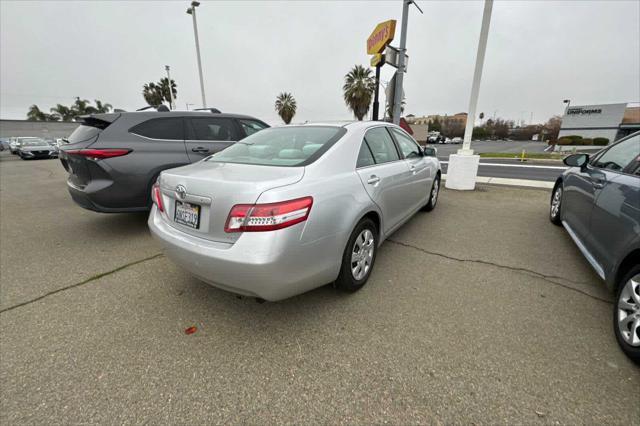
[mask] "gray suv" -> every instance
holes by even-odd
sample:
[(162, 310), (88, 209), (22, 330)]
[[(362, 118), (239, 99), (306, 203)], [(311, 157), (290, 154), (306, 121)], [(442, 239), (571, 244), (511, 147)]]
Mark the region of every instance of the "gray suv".
[(552, 192), (550, 208), (550, 221), (557, 225), (563, 225), (582, 253), (610, 290), (616, 294), (613, 310), (613, 326), (617, 340), (624, 352), (636, 363), (640, 363), (640, 132), (637, 132), (602, 150), (592, 156), (585, 154), (576, 154), (566, 157), (564, 163), (571, 167), (559, 177)]
[(69, 173), (67, 184), (72, 199), (81, 207), (100, 212), (128, 212), (149, 210), (151, 206), (150, 192), (153, 184), (161, 171), (195, 162), (224, 149), (247, 136), (268, 127), (266, 123), (250, 116), (205, 112), (146, 111), (142, 112), (97, 114), (82, 117), (80, 126), (75, 130), (60, 148), (59, 158), (63, 166)]

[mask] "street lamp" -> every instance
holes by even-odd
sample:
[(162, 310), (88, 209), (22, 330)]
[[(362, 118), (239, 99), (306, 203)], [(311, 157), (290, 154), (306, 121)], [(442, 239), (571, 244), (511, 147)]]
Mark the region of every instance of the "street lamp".
[(201, 3), (195, 0), (191, 2), (191, 6), (187, 9), (186, 13), (192, 16), (193, 20), (194, 33), (196, 49), (197, 57), (197, 61), (199, 73), (199, 77), (201, 89), (202, 104), (202, 108), (206, 108), (206, 102), (205, 93), (201, 60), (198, 35), (196, 15), (196, 9)]
[(171, 80), (170, 73), (170, 69), (169, 65), (165, 65), (165, 69), (167, 73), (168, 84), (170, 95), (170, 109), (174, 109), (175, 107), (175, 101), (173, 95)]
[(562, 101), (564, 102), (563, 103), (567, 105), (565, 111), (565, 113), (568, 108), (569, 108), (570, 104), (570, 99), (566, 99)]

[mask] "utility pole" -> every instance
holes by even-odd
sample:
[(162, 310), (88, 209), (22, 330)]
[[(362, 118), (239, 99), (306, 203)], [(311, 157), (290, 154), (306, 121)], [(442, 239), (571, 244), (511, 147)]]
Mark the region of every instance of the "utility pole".
[(191, 2), (191, 7), (187, 9), (186, 13), (192, 15), (193, 21), (194, 33), (196, 49), (200, 84), (201, 90), (202, 104), (202, 108), (206, 108), (206, 101), (204, 85), (199, 43), (196, 14), (196, 9), (201, 3), (195, 0)]
[(174, 109), (175, 105), (175, 102), (173, 94), (171, 80), (170, 73), (170, 69), (169, 65), (165, 65), (165, 69), (167, 73), (168, 84), (170, 96), (170, 110)]
[(398, 63), (398, 69), (396, 73), (393, 106), (393, 123), (397, 125), (400, 121), (403, 90), (403, 77), (406, 70), (406, 45), (409, 5), (414, 4), (419, 11), (423, 13), (417, 4), (412, 0), (403, 0), (403, 6), (401, 26), (401, 32)]

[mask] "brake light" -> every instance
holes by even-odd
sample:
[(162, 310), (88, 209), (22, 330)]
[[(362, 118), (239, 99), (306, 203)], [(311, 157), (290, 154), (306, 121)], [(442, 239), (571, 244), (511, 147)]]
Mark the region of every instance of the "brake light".
[(81, 156), (94, 159), (95, 160), (122, 156), (126, 155), (132, 151), (131, 149), (121, 149), (117, 148), (111, 149), (96, 149), (86, 148), (88, 149), (68, 150), (64, 151), (70, 155), (74, 155)]
[(225, 225), (225, 232), (229, 233), (236, 232), (251, 232), (270, 231), (285, 228), (307, 220), (313, 203), (313, 197), (305, 197), (283, 202), (264, 204), (245, 204), (235, 205), (231, 210)]
[(162, 195), (159, 184), (157, 183), (153, 185), (152, 190), (152, 199), (154, 203), (157, 207), (160, 212), (164, 212), (165, 211), (164, 206), (162, 199)]

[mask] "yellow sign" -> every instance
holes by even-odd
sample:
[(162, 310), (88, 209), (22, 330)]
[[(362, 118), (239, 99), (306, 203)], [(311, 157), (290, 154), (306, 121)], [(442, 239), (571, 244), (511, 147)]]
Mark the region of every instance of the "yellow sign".
[(375, 53), (371, 59), (371, 65), (372, 67), (376, 67), (379, 63), (383, 61), (384, 57), (384, 54), (382, 53)]
[(374, 54), (381, 53), (384, 49), (393, 39), (395, 34), (396, 20), (388, 20), (377, 25), (367, 40), (367, 54)]

